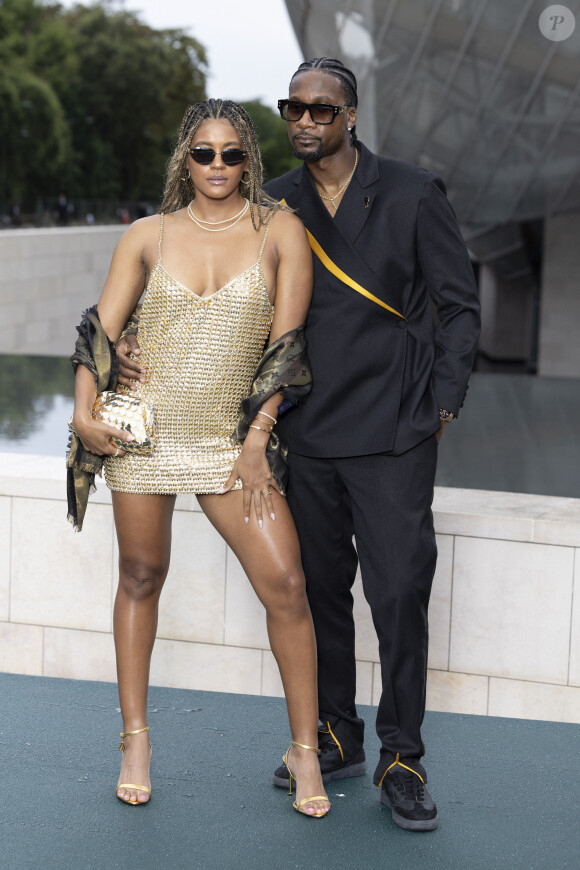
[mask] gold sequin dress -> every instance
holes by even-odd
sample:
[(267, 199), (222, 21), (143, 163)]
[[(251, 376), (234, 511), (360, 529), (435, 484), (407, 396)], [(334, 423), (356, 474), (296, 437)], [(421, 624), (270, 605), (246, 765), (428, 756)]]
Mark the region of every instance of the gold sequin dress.
[(138, 360), (146, 369), (146, 384), (137, 384), (137, 391), (127, 391), (151, 403), (154, 409), (157, 440), (153, 454), (146, 456), (129, 454), (105, 459), (105, 480), (113, 491), (142, 494), (214, 493), (223, 487), (241, 450), (241, 445), (229, 440), (236, 425), (240, 401), (249, 394), (254, 374), (263, 354), (273, 316), (261, 263), (269, 226), (265, 229), (257, 261), (210, 296), (202, 298), (179, 282), (164, 269), (161, 259), (163, 220), (162, 215), (158, 258), (149, 280), (139, 320), (138, 338), (142, 353)]

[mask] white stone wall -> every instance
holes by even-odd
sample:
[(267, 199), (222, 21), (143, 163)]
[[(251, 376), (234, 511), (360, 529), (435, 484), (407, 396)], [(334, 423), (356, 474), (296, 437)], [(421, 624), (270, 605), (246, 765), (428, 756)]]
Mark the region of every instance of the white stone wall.
[[(439, 558), (430, 611), (431, 635), (427, 708), (441, 711), (580, 722), (580, 500), (441, 488), (436, 490), (435, 511)], [(115, 680), (112, 621), (117, 555), (109, 493), (102, 481), (88, 508), (84, 531), (76, 536), (66, 521), (63, 460), (5, 453), (0, 456), (0, 671), (94, 680)], [(151, 683), (184, 688), (281, 696), (281, 682), (267, 640), (264, 613), (238, 563), (191, 497), (178, 497), (174, 526), (172, 566), (161, 599), (159, 629), (152, 662)], [(359, 579), (355, 587), (359, 703), (377, 704), (381, 690), (376, 638)]]
[[(0, 232), (0, 353), (22, 353), (63, 356), (69, 355), (81, 311), (98, 299), (108, 271), (114, 248), (126, 226), (106, 226), (10, 230)], [(580, 344), (577, 340), (577, 325), (580, 321), (580, 293), (578, 287), (580, 271), (580, 213), (557, 216), (546, 220), (539, 346), (539, 375), (580, 377)], [(487, 312), (489, 322), (483, 324), (482, 345), (492, 356), (513, 356), (517, 349), (505, 350), (506, 328), (502, 322), (518, 315), (528, 318), (521, 288), (512, 287), (507, 302), (499, 298), (493, 303), (494, 289), (486, 287), (484, 274), (482, 291), (492, 306), (501, 302), (502, 312)], [(526, 329), (520, 328), (520, 338), (524, 340)]]
[(0, 353), (19, 353), (54, 356), (69, 356), (74, 343), (75, 327), (83, 310), (97, 301), (108, 272), (114, 248), (126, 226), (95, 226), (90, 227), (8, 230), (0, 232)]

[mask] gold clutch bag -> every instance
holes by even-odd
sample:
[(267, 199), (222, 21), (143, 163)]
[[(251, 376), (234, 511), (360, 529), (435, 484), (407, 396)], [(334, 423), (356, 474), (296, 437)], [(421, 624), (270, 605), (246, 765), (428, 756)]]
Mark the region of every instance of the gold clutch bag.
[[(97, 396), (92, 411), (92, 417), (122, 431), (129, 432), (134, 436), (135, 440), (131, 442), (126, 442), (112, 437), (113, 443), (127, 452), (137, 454), (150, 454), (154, 451), (156, 436), (153, 408), (150, 404), (136, 397), (123, 393), (116, 393), (112, 391), (104, 391)], [(72, 431), (72, 419), (68, 425)]]

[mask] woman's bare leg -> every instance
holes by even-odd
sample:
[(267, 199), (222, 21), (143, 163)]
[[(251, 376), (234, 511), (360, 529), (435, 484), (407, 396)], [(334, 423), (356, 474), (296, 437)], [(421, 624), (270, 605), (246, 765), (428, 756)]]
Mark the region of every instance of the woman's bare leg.
[[(259, 599), (265, 605), (268, 633), (272, 649), (279, 667), (286, 697), (292, 740), (310, 746), (318, 747), (318, 715), (315, 636), (305, 589), (305, 582), (300, 559), (300, 549), (293, 521), (285, 499), (273, 492), (275, 520), (271, 520), (265, 511), (264, 527), (260, 529), (252, 513), (248, 526), (244, 523), (241, 490), (221, 495), (198, 496), (199, 503), (211, 522), (238, 557)], [(325, 794), (317, 754), (292, 746), (289, 757), (290, 766), (297, 779), (297, 802), (309, 796)], [(330, 802), (326, 800), (307, 804), (304, 809), (313, 813), (327, 809)]]
[[(171, 525), (175, 496), (140, 495), (112, 492), (113, 506), (119, 549), (119, 582), (114, 609), (114, 630), (120, 703), (123, 720), (123, 731), (134, 731), (147, 725), (147, 702), (150, 660), (157, 628), (159, 598), (169, 567), (171, 539)], [(150, 788), (149, 769), (150, 758), (149, 732), (124, 738), (125, 749), (118, 782), (142, 785)], [(145, 802), (150, 798), (146, 792), (123, 788), (117, 791), (118, 796), (133, 801)]]

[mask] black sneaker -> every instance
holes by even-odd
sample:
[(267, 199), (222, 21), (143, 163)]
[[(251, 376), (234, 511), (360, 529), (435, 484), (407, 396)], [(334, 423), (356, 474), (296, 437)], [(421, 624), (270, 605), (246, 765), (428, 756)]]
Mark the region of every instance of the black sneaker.
[[(340, 779), (361, 776), (366, 773), (366, 763), (364, 749), (360, 749), (351, 760), (343, 760), (337, 745), (332, 738), (318, 744), (321, 751), (320, 760), (322, 779), (324, 784)], [(276, 769), (273, 778), (273, 785), (282, 788), (289, 788), (289, 774), (284, 764)]]
[(438, 825), (438, 818), (437, 809), (421, 779), (416, 774), (402, 770), (390, 772), (385, 776), (381, 789), (381, 803), (391, 809), (393, 821), (401, 828), (414, 831), (425, 831), (434, 830)]

